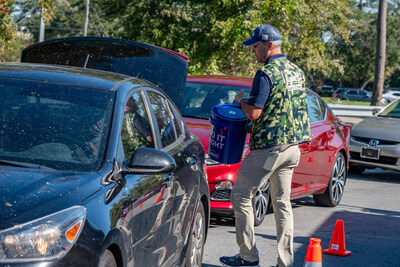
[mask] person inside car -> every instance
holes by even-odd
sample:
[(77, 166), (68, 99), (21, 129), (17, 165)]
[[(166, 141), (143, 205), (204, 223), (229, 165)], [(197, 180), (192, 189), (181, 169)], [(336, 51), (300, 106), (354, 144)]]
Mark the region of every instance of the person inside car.
[(128, 148), (128, 155), (124, 155), (129, 158), (135, 150), (139, 147), (154, 147), (154, 143), (150, 125), (148, 121), (143, 117), (139, 114), (138, 109), (139, 109), (135, 99), (132, 97), (130, 97), (125, 107), (124, 113), (124, 117), (125, 123), (123, 124), (124, 128), (121, 134), (124, 148)]

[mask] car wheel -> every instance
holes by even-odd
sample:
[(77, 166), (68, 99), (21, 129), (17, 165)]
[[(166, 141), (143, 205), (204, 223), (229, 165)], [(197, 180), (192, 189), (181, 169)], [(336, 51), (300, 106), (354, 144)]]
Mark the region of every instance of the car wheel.
[(100, 258), (98, 267), (117, 267), (117, 264), (115, 259), (111, 251), (109, 250), (105, 250), (103, 254), (102, 254)]
[(366, 169), (366, 167), (360, 166), (353, 166), (355, 165), (351, 166), (350, 164), (349, 168), (349, 172), (351, 173), (358, 174), (362, 174)]
[(186, 257), (186, 262), (185, 267), (201, 267), (202, 265), (203, 252), (204, 248), (206, 229), (206, 224), (205, 213), (203, 205), (200, 200), (196, 212), (191, 235), (189, 239), (189, 244), (188, 251)]
[(338, 205), (343, 195), (344, 188), (347, 176), (346, 161), (342, 153), (339, 152), (334, 162), (330, 177), (329, 183), (324, 193), (317, 195), (313, 195), (314, 201), (317, 205), (331, 207)]
[(266, 213), (267, 214), (271, 207), (271, 203), (269, 187), (269, 181), (266, 182), (266, 183), (259, 188), (256, 194), (253, 199), (254, 222), (254, 226), (259, 226), (263, 221), (265, 217)]

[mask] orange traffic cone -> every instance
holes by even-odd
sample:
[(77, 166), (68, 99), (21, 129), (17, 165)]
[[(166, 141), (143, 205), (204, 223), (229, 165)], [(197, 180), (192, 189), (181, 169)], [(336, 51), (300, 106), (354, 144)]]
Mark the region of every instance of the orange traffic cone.
[(344, 227), (343, 220), (337, 220), (336, 223), (331, 239), (330, 245), (328, 249), (323, 250), (323, 253), (327, 254), (343, 256), (347, 256), (351, 254), (351, 251), (346, 251), (345, 238)]
[(320, 243), (321, 243), (321, 239), (315, 238), (310, 238), (310, 243), (309, 243), (303, 267), (322, 267), (322, 255)]

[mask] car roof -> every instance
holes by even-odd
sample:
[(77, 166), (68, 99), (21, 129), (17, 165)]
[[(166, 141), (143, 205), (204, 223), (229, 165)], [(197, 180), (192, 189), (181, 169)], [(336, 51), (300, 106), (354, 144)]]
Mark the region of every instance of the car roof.
[[(64, 83), (77, 84), (111, 90), (121, 81), (132, 78), (133, 77), (109, 72), (90, 69), (86, 69), (75, 67), (42, 64), (20, 63), (0, 63), (0, 78), (8, 78), (30, 80), (59, 83)], [(144, 81), (140, 81), (142, 84)]]
[(191, 75), (187, 77), (187, 82), (193, 82), (206, 83), (217, 84), (228, 85), (237, 86), (248, 87), (252, 87), (253, 78), (247, 77), (236, 76), (224, 75)]

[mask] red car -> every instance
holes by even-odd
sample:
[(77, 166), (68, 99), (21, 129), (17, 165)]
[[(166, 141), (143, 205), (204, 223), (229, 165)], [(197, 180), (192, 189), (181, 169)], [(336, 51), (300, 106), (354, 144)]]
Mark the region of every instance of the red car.
[[(337, 119), (324, 101), (317, 94), (307, 89), (308, 110), (311, 124), (312, 141), (300, 145), (301, 155), (299, 166), (295, 169), (292, 182), (292, 190), (291, 195), (292, 199), (313, 195), (314, 200), (317, 205), (333, 207), (339, 203), (342, 197), (347, 176), (349, 153), (348, 149), (350, 138), (350, 127)], [(185, 121), (191, 132), (200, 138), (206, 153), (208, 152), (210, 126), (209, 118), (213, 105), (233, 103), (235, 95), (241, 90), (248, 96), (252, 85), (252, 78), (229, 76), (217, 76), (205, 75), (203, 76), (188, 76), (187, 80), (185, 98), (181, 111)], [(233, 209), (230, 200), (230, 195), (236, 176), (237, 171), (241, 164), (222, 164), (212, 160), (206, 155), (208, 181), (211, 198), (211, 212), (216, 215), (224, 215), (233, 216)], [(261, 224), (270, 207), (269, 186), (268, 182), (259, 189), (254, 199), (255, 226)], [(249, 135), (243, 153), (243, 158), (248, 152)]]

